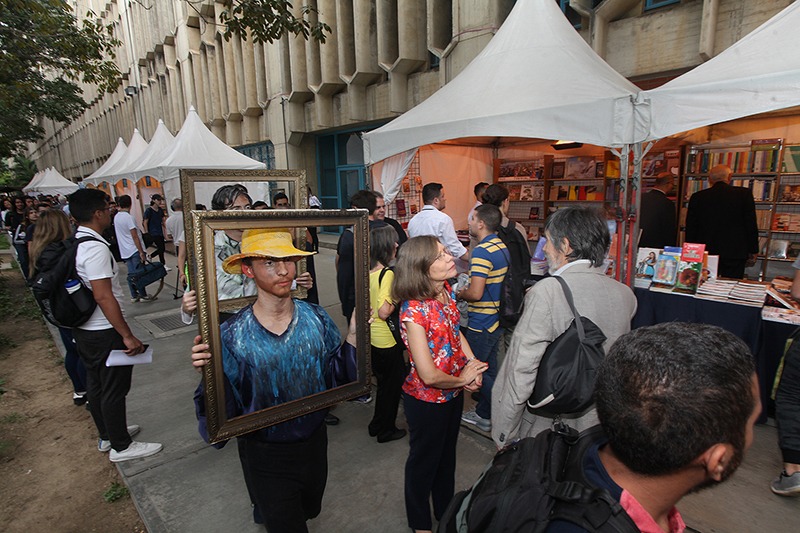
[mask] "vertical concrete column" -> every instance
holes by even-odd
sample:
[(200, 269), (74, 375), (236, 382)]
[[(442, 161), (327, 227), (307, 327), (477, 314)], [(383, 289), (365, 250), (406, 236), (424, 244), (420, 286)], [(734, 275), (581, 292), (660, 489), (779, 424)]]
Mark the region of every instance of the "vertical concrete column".
[(348, 108), (348, 117), (352, 120), (363, 120), (367, 119), (366, 87), (378, 81), (382, 75), (378, 60), (378, 40), (376, 28), (376, 6), (371, 0), (345, 0), (338, 6), (343, 8), (341, 12), (337, 11), (337, 22), (339, 33), (340, 78), (347, 82)]

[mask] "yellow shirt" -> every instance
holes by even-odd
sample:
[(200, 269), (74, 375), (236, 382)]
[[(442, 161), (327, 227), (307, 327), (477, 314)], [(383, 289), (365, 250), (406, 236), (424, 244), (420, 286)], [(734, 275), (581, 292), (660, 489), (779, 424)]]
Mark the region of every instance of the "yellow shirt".
[(391, 294), (391, 290), (394, 278), (394, 274), (391, 270), (387, 270), (379, 286), (378, 280), (382, 270), (380, 270), (370, 273), (369, 280), (370, 304), (372, 309), (372, 315), (373, 321), (371, 325), (371, 345), (377, 348), (391, 348), (396, 344), (395, 340), (385, 321), (379, 318), (378, 311), (386, 301), (392, 303)]

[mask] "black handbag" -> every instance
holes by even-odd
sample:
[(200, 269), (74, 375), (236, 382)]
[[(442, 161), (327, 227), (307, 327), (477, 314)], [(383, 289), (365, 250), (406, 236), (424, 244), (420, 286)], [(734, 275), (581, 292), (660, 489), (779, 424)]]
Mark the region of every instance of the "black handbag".
[[(403, 343), (400, 329), (399, 310), (400, 305), (397, 303), (393, 311), (384, 321), (392, 334), (396, 344), (402, 347)], [(393, 270), (389, 267), (384, 267), (379, 275), (378, 283), (379, 287), (387, 270)]]
[(545, 351), (540, 363), (533, 392), (527, 403), (528, 411), (538, 415), (548, 416), (583, 412), (593, 404), (593, 395), (597, 370), (605, 355), (603, 344), (607, 339), (599, 327), (586, 317), (581, 317), (576, 310), (571, 292), (566, 282), (561, 277), (555, 276), (561, 285), (574, 318), (568, 329), (552, 341)]
[(163, 264), (159, 262), (146, 262), (140, 264), (138, 268), (127, 276), (134, 281), (137, 285), (147, 286), (160, 280), (167, 276), (167, 272)]

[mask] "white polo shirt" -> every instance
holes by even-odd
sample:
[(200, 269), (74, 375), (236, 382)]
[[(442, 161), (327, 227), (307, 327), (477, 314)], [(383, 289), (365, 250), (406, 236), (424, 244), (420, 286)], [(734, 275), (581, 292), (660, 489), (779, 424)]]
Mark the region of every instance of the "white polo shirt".
[[(91, 290), (91, 281), (110, 278), (112, 286), (112, 291), (124, 314), (123, 302), (124, 298), (122, 290), (118, 280), (118, 273), (116, 263), (109, 248), (109, 244), (96, 232), (88, 227), (80, 226), (76, 233), (76, 237), (92, 236), (101, 242), (90, 241), (79, 244), (76, 256), (76, 270), (83, 284)], [(89, 320), (80, 326), (79, 329), (94, 331), (108, 329), (113, 327), (104, 314), (100, 306), (97, 306)]]
[(135, 228), (141, 244), (143, 245), (142, 235), (133, 218), (127, 211), (119, 211), (114, 218), (114, 226), (121, 257), (123, 259), (127, 259), (138, 253), (138, 251), (133, 240), (130, 230)]

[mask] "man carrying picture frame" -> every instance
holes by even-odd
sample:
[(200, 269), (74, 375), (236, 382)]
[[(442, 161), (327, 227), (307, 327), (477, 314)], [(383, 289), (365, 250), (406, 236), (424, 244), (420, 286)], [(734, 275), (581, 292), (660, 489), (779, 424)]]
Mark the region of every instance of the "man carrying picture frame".
[[(240, 253), (226, 258), (222, 266), (229, 274), (243, 274), (254, 281), (257, 288), (257, 300), (222, 325), (220, 331), (227, 417), (231, 419), (318, 394), (335, 385), (331, 380), (330, 360), (349, 352), (354, 360), (356, 339), (355, 314), (351, 321), (346, 341), (342, 345), (338, 327), (321, 307), (290, 297), (298, 259), (313, 254), (293, 246), (291, 233), (284, 229), (253, 229), (244, 231)], [(306, 531), (306, 521), (319, 515), (327, 477), (327, 434), (324, 419), (327, 409), (322, 409), (238, 436), (238, 448), (245, 481), (254, 509), (254, 521), (265, 524), (269, 531)], [(193, 365), (199, 369), (211, 360), (210, 347), (197, 335), (192, 355)], [(201, 433), (209, 441), (205, 428), (205, 392), (202, 383), (195, 396)]]

